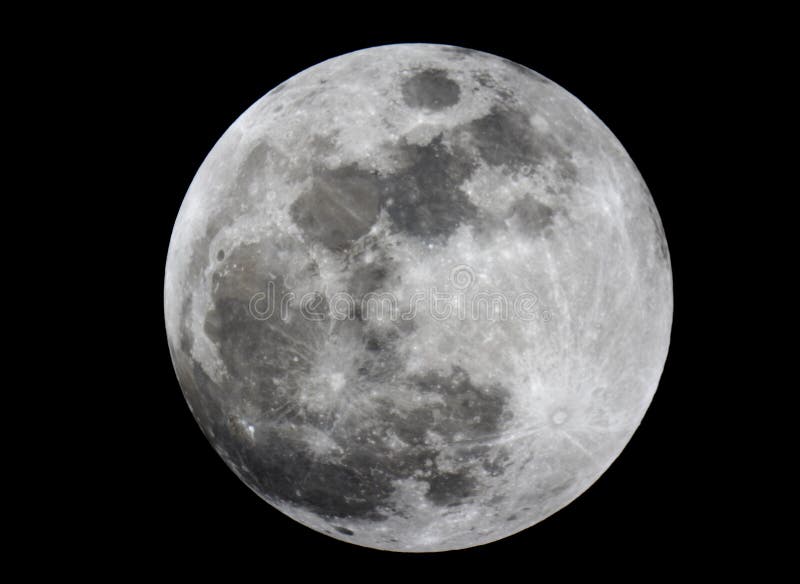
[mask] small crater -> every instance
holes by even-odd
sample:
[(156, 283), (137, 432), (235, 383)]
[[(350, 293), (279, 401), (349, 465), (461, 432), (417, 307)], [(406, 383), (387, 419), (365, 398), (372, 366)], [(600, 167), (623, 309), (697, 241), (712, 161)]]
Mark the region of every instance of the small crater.
[(568, 413), (562, 409), (558, 409), (551, 414), (551, 420), (554, 425), (563, 425), (567, 421), (568, 417)]
[(355, 535), (353, 531), (347, 528), (340, 526), (336, 526), (335, 529), (340, 533), (349, 536)]
[(218, 261), (222, 261), (225, 257), (225, 253), (223, 250), (219, 250), (216, 257)]

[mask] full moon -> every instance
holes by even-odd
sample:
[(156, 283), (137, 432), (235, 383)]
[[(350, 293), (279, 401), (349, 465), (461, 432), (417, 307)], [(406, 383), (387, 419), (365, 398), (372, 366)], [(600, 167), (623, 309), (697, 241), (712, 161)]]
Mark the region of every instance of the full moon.
[(528, 68), (490, 54), (446, 45), (400, 44), (359, 50), (315, 65), (273, 89), (244, 112), (219, 139), (195, 175), (176, 218), (166, 262), (164, 298), (166, 331), (173, 364), (187, 403), (204, 434), (232, 471), (261, 498), (296, 521), (336, 539), (377, 549), (410, 552), (454, 550), (492, 542), (532, 526), (575, 500), (612, 464), (639, 425), (656, 390), (668, 350), (673, 311), (671, 263), (661, 221), (645, 182), (619, 141), (591, 111), (566, 90)]

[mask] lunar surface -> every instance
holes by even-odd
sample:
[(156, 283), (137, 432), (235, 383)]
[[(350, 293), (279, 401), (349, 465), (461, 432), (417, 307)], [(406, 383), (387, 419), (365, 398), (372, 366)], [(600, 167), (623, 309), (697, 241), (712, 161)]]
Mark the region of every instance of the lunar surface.
[(301, 72), (257, 101), (223, 135), (196, 173), (175, 222), (165, 272), (165, 322), (173, 363), (186, 399), (204, 434), (232, 471), (265, 501), (302, 524), (340, 540), (379, 549), (413, 552), (450, 550), (484, 544), (526, 529), (570, 503), (609, 467), (636, 430), (656, 390), (668, 350), (673, 308), (670, 258), (660, 219), (645, 183), (621, 144), (595, 115), (567, 91), (528, 68), (492, 55), (450, 46), (413, 44), (376, 47), (335, 58)]

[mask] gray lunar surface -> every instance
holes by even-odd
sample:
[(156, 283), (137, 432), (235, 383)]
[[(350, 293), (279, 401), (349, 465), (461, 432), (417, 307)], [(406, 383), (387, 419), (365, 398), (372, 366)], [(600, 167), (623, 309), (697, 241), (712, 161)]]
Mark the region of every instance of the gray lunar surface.
[[(609, 467), (636, 430), (656, 390), (668, 350), (673, 308), (670, 258), (660, 219), (645, 183), (621, 144), (591, 111), (561, 87), (525, 67), (485, 53), (450, 46), (413, 44), (376, 47), (344, 55), (307, 69), (266, 94), (231, 125), (197, 171), (175, 222), (165, 272), (165, 324), (173, 362), (184, 396), (205, 435), (230, 468), (264, 500), (302, 524), (338, 539), (378, 549), (416, 552), (449, 550), (484, 544), (526, 529), (573, 501)], [(449, 301), (450, 312), (419, 299), (434, 294)]]

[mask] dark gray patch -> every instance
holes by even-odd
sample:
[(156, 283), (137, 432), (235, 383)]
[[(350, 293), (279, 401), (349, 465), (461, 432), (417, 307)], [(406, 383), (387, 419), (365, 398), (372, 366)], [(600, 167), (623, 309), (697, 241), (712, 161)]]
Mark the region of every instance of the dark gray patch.
[(518, 517), (517, 516), (512, 514), (505, 519), (508, 521), (514, 521), (518, 519)]
[(427, 109), (435, 111), (441, 110), (454, 105), (460, 100), (460, 89), (458, 84), (449, 78), (446, 71), (438, 69), (425, 69), (403, 82), (402, 87), (403, 100), (407, 106), (417, 109)]
[(498, 385), (483, 387), (474, 385), (466, 371), (458, 367), (454, 367), (449, 375), (443, 375), (437, 372), (433, 372), (414, 378), (419, 391), (439, 393), (443, 399), (444, 404), (441, 409), (441, 417), (433, 429), (437, 433), (451, 440), (458, 434), (468, 436), (472, 439), (478, 439), (495, 434), (502, 425), (510, 419), (510, 412), (505, 408), (508, 398), (507, 390)]
[[(390, 397), (378, 401), (374, 425), (364, 427), (362, 422), (349, 428), (347, 424), (340, 425), (342, 443), (371, 445), (346, 456), (347, 462), (355, 468), (370, 469), (373, 480), (386, 481), (389, 486), (395, 480), (415, 477), (417, 472), (424, 469), (429, 487), (426, 497), (437, 505), (451, 506), (460, 504), (476, 493), (482, 466), (492, 467), (499, 476), (505, 468), (503, 453), (489, 459), (489, 449), (481, 440), (497, 435), (512, 415), (506, 407), (509, 396), (508, 391), (499, 386), (480, 387), (473, 384), (465, 371), (455, 367), (449, 375), (432, 373), (411, 381), (422, 392), (435, 392), (442, 396), (444, 403), (439, 409), (427, 406), (400, 411)], [(452, 443), (462, 439), (465, 443), (456, 447), (453, 461), (458, 469), (441, 470), (436, 462), (440, 449), (430, 444), (428, 439), (432, 433)], [(399, 450), (391, 445), (397, 437), (407, 445)], [(391, 348), (386, 358), (391, 359)]]
[(291, 205), (290, 212), (295, 222), (312, 241), (319, 242), (331, 250), (343, 251), (350, 247), (357, 239), (367, 233), (378, 217), (379, 207), (379, 184), (373, 174), (352, 163), (347, 166), (316, 171), (312, 188), (303, 194)]
[(483, 159), (491, 166), (505, 166), (515, 171), (528, 167), (533, 171), (541, 165), (550, 155), (556, 162), (559, 175), (566, 180), (574, 180), (577, 175), (577, 169), (571, 159), (571, 154), (556, 141), (552, 135), (539, 133), (531, 126), (528, 114), (517, 109), (495, 106), (487, 114), (468, 123), (468, 130), (472, 137), (472, 141)]
[(335, 528), (339, 533), (350, 536), (354, 535), (353, 531), (347, 528), (340, 526), (336, 526)]
[[(474, 494), (478, 484), (476, 472), (481, 466), (494, 469), (496, 476), (502, 473), (505, 467), (502, 453), (494, 459), (487, 459), (489, 447), (481, 442), (496, 435), (511, 417), (506, 405), (509, 398), (508, 391), (497, 385), (482, 387), (474, 385), (465, 370), (454, 367), (450, 374), (430, 373), (413, 379), (418, 390), (424, 392), (435, 392), (441, 396), (444, 405), (415, 408), (402, 415), (388, 411), (383, 415), (391, 420), (391, 427), (395, 434), (416, 452), (415, 468), (424, 468), (425, 461), (433, 461), (428, 479), (429, 487), (426, 497), (437, 505), (448, 506), (460, 504)], [(428, 445), (429, 434), (438, 435), (451, 443), (464, 442), (456, 448), (454, 461), (458, 466), (457, 471), (439, 469), (435, 461), (439, 450)]]
[(477, 214), (477, 210), (460, 186), (474, 171), (474, 165), (464, 151), (456, 150), (452, 152), (445, 147), (440, 134), (427, 145), (402, 145), (399, 151), (406, 164), (403, 170), (387, 178), (383, 198), (388, 213), (397, 229), (429, 241), (445, 239), (462, 223), (473, 219)]
[(364, 264), (359, 264), (351, 270), (352, 274), (348, 279), (348, 293), (353, 300), (356, 319), (362, 320), (372, 315), (363, 313), (364, 311), (374, 313), (383, 309), (380, 303), (380, 291), (384, 288), (391, 273), (391, 265), (390, 260), (386, 259)]
[(393, 383), (399, 371), (398, 362), (391, 349), (381, 348), (373, 351), (366, 351), (362, 360), (359, 364), (359, 369), (360, 373), (365, 380), (372, 383)]
[(552, 208), (540, 202), (530, 195), (527, 195), (522, 198), (514, 202), (510, 207), (508, 213), (508, 217), (518, 221), (520, 228), (534, 236), (538, 236), (553, 224), (555, 212)]
[[(340, 461), (331, 460), (314, 455), (301, 437), (293, 438), (290, 430), (269, 428), (266, 436), (250, 449), (241, 449), (246, 456), (245, 462), (257, 487), (270, 498), (304, 508), (327, 518), (356, 518), (377, 521), (387, 519), (380, 511), (383, 503), (387, 501), (394, 489), (392, 483), (369, 466), (354, 462), (350, 459), (359, 448), (353, 445), (349, 450), (350, 454)], [(374, 462), (374, 456), (368, 455), (369, 462)]]
[(382, 177), (376, 170), (362, 168), (355, 164), (329, 169), (315, 169), (312, 188), (300, 195), (290, 208), (291, 217), (309, 240), (320, 243), (332, 251), (349, 252), (358, 246), (358, 240), (367, 234), (377, 218), (381, 209), (386, 209), (395, 229), (405, 232), (429, 242), (442, 242), (462, 223), (472, 221), (477, 215), (477, 209), (460, 187), (476, 168), (474, 162), (466, 152), (457, 147), (447, 148), (440, 134), (429, 143), (421, 146), (412, 144), (388, 145), (401, 168), (395, 172)]
[(517, 110), (511, 110), (494, 106), (489, 114), (470, 122), (470, 128), (476, 145), (483, 159), (491, 166), (498, 166), (504, 164), (518, 166), (541, 157), (532, 138), (530, 123), (526, 114)]
[(418, 408), (402, 414), (390, 414), (392, 418), (392, 427), (399, 438), (406, 443), (416, 447), (423, 446), (426, 442), (428, 430), (434, 426), (436, 422), (432, 410), (423, 408)]
[(222, 261), (223, 260), (225, 256), (225, 252), (223, 250), (219, 250), (217, 254), (217, 259), (218, 261)]
[(498, 231), (504, 230), (508, 227), (505, 221), (505, 216), (492, 210), (480, 209), (476, 220), (473, 224), (474, 228), (473, 234), (477, 241), (481, 243), (493, 241), (496, 236)]
[[(276, 412), (292, 399), (298, 388), (290, 382), (292, 377), (307, 371), (314, 356), (312, 352), (314, 346), (327, 330), (328, 324), (302, 318), (297, 305), (290, 307), (292, 318), (283, 320), (279, 306), (280, 299), (290, 292), (281, 274), (288, 266), (272, 265), (278, 276), (265, 276), (254, 271), (251, 266), (263, 265), (264, 257), (278, 257), (280, 249), (287, 245), (299, 245), (274, 241), (270, 250), (256, 244), (240, 246), (233, 249), (212, 275), (212, 308), (205, 316), (204, 330), (209, 339), (216, 344), (229, 375), (231, 387), (228, 392), (238, 399), (249, 399), (266, 415)], [(265, 294), (263, 307), (273, 306), (274, 312), (263, 312), (261, 321), (251, 313), (250, 300), (257, 291)]]
[(400, 372), (403, 361), (396, 353), (396, 340), (403, 334), (409, 333), (414, 327), (413, 321), (397, 321), (392, 328), (381, 327), (377, 328), (360, 323), (361, 328), (359, 333), (365, 349), (359, 356), (359, 360), (356, 365), (358, 373), (365, 381), (378, 384), (394, 383)]
[(469, 474), (457, 472), (444, 472), (435, 474), (428, 480), (429, 486), (426, 497), (435, 504), (441, 506), (454, 506), (459, 504), (465, 499), (475, 494), (477, 485), (476, 481)]
[(341, 442), (348, 445), (347, 455), (341, 460), (332, 460), (316, 455), (308, 446), (301, 424), (318, 425), (320, 421), (307, 419), (295, 425), (267, 425), (255, 443), (243, 438), (234, 425), (217, 423), (221, 418), (219, 409), (206, 408), (214, 431), (214, 444), (237, 469), (246, 482), (270, 502), (288, 504), (305, 509), (328, 519), (345, 518), (381, 521), (387, 519), (383, 511), (394, 489), (392, 478), (381, 469), (382, 454), (367, 448), (353, 440)]
[[(477, 470), (484, 449), (459, 449), (455, 460), (459, 470), (440, 470), (434, 461), (440, 449), (426, 444), (427, 433), (432, 432), (451, 437), (456, 430), (469, 435), (476, 430), (470, 424), (478, 410), (449, 412), (445, 407), (444, 415), (455, 418), (445, 425), (433, 416), (430, 408), (418, 408), (404, 414), (397, 413), (390, 401), (378, 412), (372, 424), (364, 424), (364, 420), (345, 422), (335, 429), (323, 418), (298, 416), (286, 419), (293, 425), (276, 423), (261, 427), (255, 444), (247, 438), (235, 421), (231, 419), (210, 395), (219, 395), (219, 391), (197, 365), (196, 378), (203, 390), (187, 396), (203, 426), (213, 428), (214, 442), (250, 485), (272, 502), (287, 503), (307, 510), (329, 519), (342, 518), (382, 521), (395, 512), (391, 501), (395, 480), (411, 478), (421, 469), (429, 468), (427, 498), (439, 506), (457, 506), (475, 494), (478, 488)], [(336, 460), (314, 454), (302, 429), (309, 426), (321, 429), (342, 447), (341, 456)], [(457, 373), (458, 380), (444, 388), (434, 385), (431, 390), (454, 394), (469, 381)], [(394, 435), (400, 437), (408, 446), (401, 450), (388, 446)], [(264, 412), (273, 421), (280, 422), (279, 412)], [(490, 413), (490, 417), (499, 420), (504, 418)], [(496, 399), (504, 400), (502, 391)]]
[(361, 266), (355, 269), (352, 281), (352, 287), (349, 289), (352, 294), (359, 297), (367, 293), (379, 290), (387, 279), (389, 271), (385, 265), (373, 262), (367, 265)]
[(387, 351), (393, 348), (395, 342), (398, 337), (397, 331), (393, 329), (383, 330), (379, 330), (371, 329), (364, 333), (365, 350), (374, 352), (381, 351)]
[(286, 83), (281, 83), (270, 91), (269, 93), (273, 94), (277, 94), (283, 91), (286, 87)]
[(257, 204), (263, 199), (259, 195), (263, 192), (266, 175), (279, 175), (288, 182), (295, 183), (304, 181), (309, 178), (309, 169), (307, 165), (299, 165), (279, 149), (274, 148), (267, 140), (263, 140), (253, 146), (238, 169), (236, 179), (230, 192), (230, 196), (238, 198), (238, 205), (227, 205), (226, 212), (230, 215), (224, 218), (229, 222), (235, 217), (246, 216), (252, 206)]

